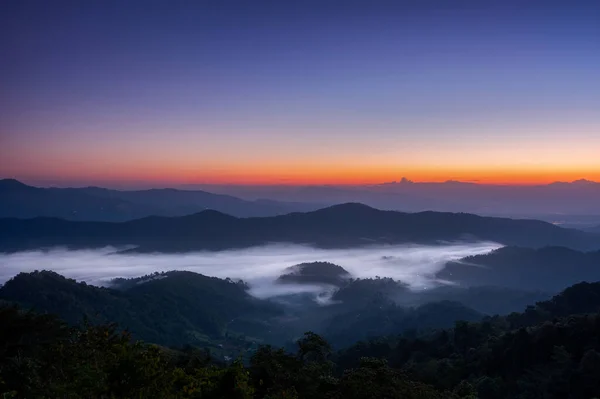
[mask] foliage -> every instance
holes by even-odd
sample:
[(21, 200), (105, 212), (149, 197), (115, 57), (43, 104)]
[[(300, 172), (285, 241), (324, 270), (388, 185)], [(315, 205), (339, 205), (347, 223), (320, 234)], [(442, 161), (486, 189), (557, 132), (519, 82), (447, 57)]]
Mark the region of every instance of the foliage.
[[(285, 398), (350, 399), (374, 398), (521, 399), (554, 398), (589, 399), (600, 396), (600, 283), (579, 283), (549, 300), (528, 307), (524, 312), (501, 316), (486, 317), (480, 322), (457, 321), (452, 328), (405, 331), (402, 335), (392, 334), (359, 342), (336, 353), (325, 338), (313, 332), (305, 333), (290, 351), (270, 346), (260, 346), (249, 356), (224, 362), (217, 361), (208, 350), (189, 345), (180, 349), (166, 348), (138, 341), (112, 323), (85, 323), (73, 327), (50, 315), (37, 314), (4, 304), (0, 309), (0, 396), (11, 397), (119, 398), (123, 397), (279, 399)], [(114, 303), (121, 304), (130, 289), (145, 293), (156, 282), (174, 281), (170, 275), (120, 291), (109, 292)], [(429, 312), (437, 319), (439, 312), (451, 315), (457, 306), (451, 302), (422, 307), (419, 321), (427, 320)], [(40, 276), (34, 273), (31, 285), (19, 286), (26, 298), (41, 289), (40, 295), (48, 301), (58, 301), (35, 283)], [(364, 319), (368, 323), (395, 317), (389, 303), (382, 302), (379, 315), (373, 306), (366, 308), (376, 316)], [(106, 294), (103, 289), (78, 286), (92, 302)], [(397, 320), (408, 322), (417, 310), (406, 310)], [(234, 294), (238, 283), (224, 281), (228, 295)], [(174, 288), (167, 284), (164, 299), (173, 302)], [(355, 329), (360, 323), (344, 323), (342, 329)], [(59, 285), (65, 282), (54, 275)]]
[(495, 316), (485, 318), (481, 323), (457, 322), (454, 328), (440, 331), (424, 336), (396, 336), (358, 343), (338, 353), (336, 361), (340, 369), (355, 367), (363, 357), (370, 356), (386, 359), (392, 368), (405, 370), (412, 379), (433, 385), (439, 389), (457, 390), (460, 385), (468, 382), (475, 388), (480, 398), (575, 398), (588, 399), (600, 395), (600, 388), (597, 377), (600, 373), (600, 320), (598, 296), (600, 292), (600, 283), (581, 283), (566, 290), (552, 299), (529, 307), (522, 313), (514, 313), (506, 317)]
[(504, 247), (490, 253), (466, 257), (458, 262), (450, 262), (438, 273), (438, 277), (447, 280), (459, 282), (467, 286), (482, 285), (492, 285), (529, 290), (533, 287), (539, 290), (555, 293), (569, 285), (584, 281), (600, 281), (600, 251), (590, 252), (581, 252), (563, 247), (546, 247), (538, 249), (513, 247)]
[(25, 312), (13, 306), (3, 306), (0, 310), (0, 393), (7, 397), (29, 397), (110, 398), (125, 397), (279, 399), (284, 398), (349, 399), (386, 398), (466, 398), (499, 399), (560, 398), (589, 399), (600, 395), (600, 314), (595, 311), (600, 285), (583, 283), (572, 287), (550, 300), (530, 307), (522, 314), (488, 317), (479, 323), (457, 322), (453, 328), (422, 335), (412, 333), (360, 342), (336, 354), (327, 341), (315, 333), (306, 333), (297, 343), (295, 353), (267, 346), (260, 346), (245, 365), (240, 359), (227, 364), (216, 363), (207, 352), (188, 346), (178, 351), (132, 340), (129, 334), (118, 330), (114, 324), (68, 326), (54, 317)]
[(343, 285), (346, 280), (350, 277), (350, 273), (340, 266), (334, 264), (329, 262), (312, 262), (308, 263), (302, 263), (285, 269), (285, 273), (276, 280), (281, 283), (307, 283), (328, 284), (336, 286)]
[[(128, 334), (117, 332), (114, 325), (83, 325), (73, 329), (54, 318), (21, 311), (15, 307), (0, 308), (0, 336), (3, 344), (0, 354), (0, 393), (3, 397), (70, 398), (225, 398), (242, 399), (265, 398), (346, 398), (346, 392), (363, 383), (372, 366), (368, 365), (350, 372), (339, 379), (334, 376), (328, 343), (316, 334), (308, 333), (298, 342), (298, 351), (295, 355), (263, 346), (253, 357), (247, 368), (238, 360), (227, 366), (220, 366), (208, 364), (183, 367), (159, 347), (132, 341)], [(373, 388), (394, 397), (435, 398), (442, 397), (436, 390), (423, 384), (409, 382), (405, 376), (384, 367), (379, 378), (369, 383)], [(378, 398), (363, 388), (362, 392), (354, 392), (353, 398)]]
[(0, 298), (18, 303), (25, 307), (57, 315), (72, 324), (77, 324), (85, 318), (94, 323), (114, 322), (132, 332), (134, 338), (166, 345), (199, 344), (224, 340), (227, 333), (228, 342), (235, 341), (236, 333), (227, 328), (234, 319), (261, 319), (278, 315), (281, 311), (273, 304), (255, 299), (248, 294), (244, 283), (208, 277), (192, 272), (170, 272), (153, 275), (145, 279), (134, 279), (130, 281), (119, 281), (120, 290), (96, 287), (76, 282), (49, 271), (21, 273), (0, 288)]

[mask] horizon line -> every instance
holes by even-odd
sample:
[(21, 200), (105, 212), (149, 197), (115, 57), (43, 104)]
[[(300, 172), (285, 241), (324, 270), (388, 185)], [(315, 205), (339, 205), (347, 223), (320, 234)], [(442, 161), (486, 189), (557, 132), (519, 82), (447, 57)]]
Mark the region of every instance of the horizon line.
[(398, 180), (368, 183), (348, 183), (344, 182), (336, 183), (304, 183), (282, 182), (265, 183), (203, 182), (182, 183), (170, 182), (161, 183), (141, 180), (131, 181), (107, 181), (86, 183), (74, 181), (63, 181), (52, 179), (23, 179), (12, 177), (1, 177), (0, 181), (12, 180), (28, 186), (40, 188), (108, 188), (113, 189), (118, 186), (117, 190), (127, 186), (144, 186), (148, 188), (138, 188), (132, 187), (131, 190), (146, 189), (180, 189), (189, 190), (194, 188), (209, 187), (291, 187), (373, 187), (403, 185), (407, 186), (425, 184), (465, 184), (483, 186), (533, 187), (548, 186), (558, 184), (600, 184), (599, 181), (583, 178), (567, 181), (558, 180), (543, 182), (523, 182), (519, 181), (509, 182), (496, 182), (473, 180), (458, 180), (454, 179), (442, 180), (412, 180), (404, 177)]

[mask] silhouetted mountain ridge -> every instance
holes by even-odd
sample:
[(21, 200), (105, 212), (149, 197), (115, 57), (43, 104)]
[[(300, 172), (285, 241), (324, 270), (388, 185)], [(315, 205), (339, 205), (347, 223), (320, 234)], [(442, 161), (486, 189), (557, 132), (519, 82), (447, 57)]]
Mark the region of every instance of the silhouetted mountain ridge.
[(266, 198), (282, 201), (294, 201), (320, 203), (334, 203), (359, 202), (380, 209), (397, 210), (409, 212), (417, 212), (426, 210), (473, 213), (492, 216), (523, 217), (546, 220), (554, 223), (556, 216), (562, 217), (573, 215), (592, 215), (597, 224), (600, 219), (598, 204), (600, 200), (600, 183), (582, 179), (571, 182), (559, 182), (535, 185), (485, 184), (474, 182), (447, 181), (443, 182), (414, 182), (405, 178), (400, 181), (396, 181), (379, 184), (351, 185), (274, 186), (197, 185), (191, 186), (247, 199)]
[(318, 209), (316, 205), (273, 201), (248, 201), (228, 195), (211, 193), (199, 190), (156, 189), (132, 191), (122, 191), (96, 187), (74, 188), (40, 188), (29, 186), (13, 179), (2, 179), (0, 183), (0, 217), (30, 218), (35, 217), (56, 217), (69, 220), (90, 221), (126, 221), (153, 215), (158, 216), (183, 216), (210, 209), (237, 216), (270, 216), (292, 212)]
[(294, 213), (271, 217), (238, 218), (214, 211), (207, 211), (184, 217), (151, 217), (118, 223), (96, 222), (79, 222), (40, 218), (26, 220), (16, 219), (0, 219), (0, 250), (11, 251), (52, 246), (93, 247), (132, 245), (137, 246), (137, 251), (177, 252), (208, 249), (213, 250), (247, 247), (272, 243), (292, 243), (313, 245), (326, 248), (342, 248), (378, 244), (390, 244), (409, 243), (432, 244), (452, 241), (492, 241), (507, 245), (527, 247), (562, 246), (582, 250), (594, 250), (600, 248), (600, 236), (576, 230), (566, 229), (542, 221), (484, 217), (470, 214), (433, 212), (407, 213), (392, 211), (382, 211), (359, 204), (344, 204), (306, 213)]

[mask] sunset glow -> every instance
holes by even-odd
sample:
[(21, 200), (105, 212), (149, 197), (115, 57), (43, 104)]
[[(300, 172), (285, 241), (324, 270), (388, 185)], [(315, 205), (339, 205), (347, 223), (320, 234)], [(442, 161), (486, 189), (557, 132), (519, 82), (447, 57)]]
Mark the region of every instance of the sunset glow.
[(415, 181), (457, 180), (491, 184), (536, 184), (583, 179), (600, 180), (600, 36), (595, 5), (543, 8), (543, 2), (525, 5), (509, 2), (490, 7), (478, 2), (470, 8), (425, 8), (401, 2), (378, 3), (367, 10), (353, 3), (341, 8), (323, 6), (259, 5), (238, 8), (195, 6), (182, 9), (166, 5), (144, 8), (132, 4), (113, 12), (90, 4), (76, 9), (45, 4), (32, 10), (16, 5), (1, 16), (2, 25), (11, 32), (0, 41), (0, 54), (7, 54), (0, 77), (0, 175), (44, 185), (172, 186), (201, 183), (234, 184), (357, 184), (390, 182), (406, 177)]

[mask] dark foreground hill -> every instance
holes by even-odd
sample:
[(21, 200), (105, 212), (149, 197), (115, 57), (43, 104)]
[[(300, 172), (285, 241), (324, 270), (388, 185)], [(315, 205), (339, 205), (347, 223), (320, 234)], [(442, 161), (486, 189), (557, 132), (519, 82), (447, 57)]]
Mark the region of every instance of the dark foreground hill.
[(534, 289), (551, 292), (558, 292), (568, 285), (583, 281), (600, 281), (600, 251), (590, 252), (581, 252), (562, 247), (549, 247), (538, 249), (511, 247), (505, 247), (484, 255), (478, 255), (465, 258), (458, 262), (450, 262), (437, 276), (443, 279), (453, 281), (465, 286), (487, 286), (492, 285), (529, 290)]
[(417, 243), (430, 244), (446, 241), (465, 241), (486, 240), (508, 245), (535, 247), (554, 245), (586, 250), (600, 248), (600, 236), (576, 230), (566, 229), (542, 221), (484, 217), (470, 214), (433, 212), (411, 213), (378, 210), (359, 204), (344, 204), (306, 213), (293, 213), (281, 216), (252, 218), (238, 218), (214, 211), (206, 211), (185, 217), (150, 217), (122, 223), (77, 222), (45, 218), (0, 220), (0, 250), (13, 251), (52, 246), (93, 247), (135, 245), (138, 251), (174, 252), (200, 250), (217, 250), (246, 247), (276, 242), (305, 244), (339, 248), (379, 244)]
[(101, 288), (74, 281), (53, 272), (43, 271), (30, 273), (21, 273), (0, 288), (0, 299), (11, 301), (36, 310), (57, 315), (74, 325), (86, 318), (93, 322), (115, 322), (134, 333), (135, 338), (168, 345), (216, 341), (222, 338), (229, 322), (238, 318), (249, 323), (281, 315), (281, 309), (266, 301), (262, 301), (250, 296), (243, 283), (208, 277), (195, 273), (182, 271), (158, 274), (135, 280), (130, 284), (117, 285), (120, 289)]
[(84, 325), (78, 328), (70, 328), (52, 316), (23, 312), (14, 307), (0, 305), (0, 393), (4, 397), (55, 397), (88, 398), (95, 397), (284, 399), (365, 399), (388, 398), (429, 399), (469, 399), (558, 398), (588, 399), (600, 397), (600, 313), (600, 283), (581, 283), (569, 288), (552, 299), (528, 307), (525, 312), (487, 318), (477, 323), (459, 321), (451, 328), (419, 334), (415, 332), (378, 337), (358, 343), (335, 353), (327, 341), (312, 332), (305, 333), (290, 352), (264, 345), (254, 349), (246, 364), (238, 361), (216, 362), (208, 353), (197, 348), (168, 349), (133, 341), (111, 325)]
[(0, 217), (32, 218), (37, 217), (54, 217), (68, 220), (91, 221), (125, 221), (150, 216), (183, 216), (210, 209), (241, 217), (278, 215), (296, 211), (304, 211), (317, 209), (317, 205), (260, 200), (256, 201), (247, 201), (236, 197), (195, 190), (157, 189), (130, 191), (122, 191), (95, 187), (77, 188), (40, 188), (27, 185), (12, 179), (2, 179), (0, 183)]
[[(420, 329), (450, 327), (456, 319), (479, 320), (483, 315), (456, 302), (451, 304), (442, 297), (433, 298), (420, 306), (398, 306), (390, 299), (395, 289), (402, 289), (403, 285), (388, 279), (350, 281), (335, 294), (331, 306), (322, 306), (313, 300), (304, 301), (291, 295), (287, 302), (263, 300), (249, 296), (245, 283), (207, 277), (196, 273), (176, 271), (151, 275), (140, 278), (116, 281), (112, 288), (102, 288), (80, 283), (49, 271), (21, 273), (0, 288), (0, 299), (45, 313), (56, 314), (71, 324), (76, 324), (87, 318), (93, 323), (114, 322), (129, 330), (135, 338), (166, 345), (192, 344), (215, 348), (230, 345), (238, 345), (245, 340), (249, 342), (265, 342), (283, 344), (300, 335), (307, 328), (321, 332), (336, 339), (336, 346), (348, 344), (374, 333), (399, 333), (409, 328)], [(302, 306), (293, 306), (294, 301)]]
[[(223, 354), (232, 354), (226, 351), (255, 342), (264, 342), (283, 345), (291, 341), (308, 329), (328, 337), (335, 347), (342, 347), (370, 336), (402, 333), (407, 330), (424, 331), (452, 326), (456, 320), (478, 321), (486, 314), (506, 314), (524, 309), (527, 305), (551, 297), (545, 293), (492, 287), (465, 288), (457, 287), (443, 287), (427, 290), (411, 291), (406, 284), (389, 278), (353, 279), (346, 276), (336, 282), (340, 286), (324, 285), (322, 297), (314, 294), (286, 294), (268, 300), (256, 298), (248, 294), (248, 286), (240, 281), (207, 277), (193, 272), (175, 271), (155, 274), (133, 279), (115, 279), (110, 288), (97, 287), (69, 279), (50, 271), (19, 274), (0, 288), (0, 299), (45, 313), (56, 314), (71, 324), (76, 324), (86, 318), (93, 322), (115, 322), (132, 333), (135, 338), (166, 345), (193, 344), (211, 348)], [(332, 264), (316, 262), (308, 265), (315, 267)]]

